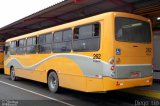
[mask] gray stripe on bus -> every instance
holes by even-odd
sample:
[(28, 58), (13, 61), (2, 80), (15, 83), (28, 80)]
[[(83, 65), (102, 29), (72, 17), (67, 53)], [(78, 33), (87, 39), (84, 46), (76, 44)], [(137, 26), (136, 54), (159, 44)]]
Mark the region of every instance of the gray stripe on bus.
[[(61, 57), (65, 57), (70, 59), (74, 61), (75, 63), (79, 65), (80, 68), (85, 76), (94, 77), (98, 75), (99, 76), (110, 76), (111, 78), (111, 72), (110, 67), (112, 66), (108, 63), (101, 60), (95, 60), (91, 57), (82, 55), (74, 54), (55, 54), (57, 55), (52, 55), (46, 58), (34, 65), (30, 66), (24, 66), (15, 58), (11, 59), (7, 64), (6, 66), (8, 67), (13, 66), (16, 68), (27, 70), (36, 70), (36, 68), (45, 62), (50, 59)], [(104, 69), (105, 68), (106, 71), (103, 71)]]
[(72, 60), (77, 64), (78, 64), (84, 75), (90, 77), (94, 77), (98, 75), (99, 76), (106, 76), (114, 78), (131, 78), (131, 72), (136, 72), (136, 71), (141, 73), (141, 77), (151, 76), (152, 74), (152, 66), (150, 65), (143, 64), (136, 66), (129, 65), (127, 66), (116, 66), (116, 69), (115, 74), (111, 69), (111, 67), (112, 65), (108, 63), (101, 60), (95, 60), (91, 57), (83, 55), (75, 54), (68, 54), (64, 53), (66, 54), (58, 54), (52, 55), (44, 59), (36, 64), (35, 64), (31, 66), (23, 66), (18, 60), (14, 58), (9, 61), (6, 66), (9, 67), (13, 65), (16, 68), (27, 70), (36, 70), (36, 68), (48, 60), (51, 59), (60, 57), (64, 57), (68, 58)]

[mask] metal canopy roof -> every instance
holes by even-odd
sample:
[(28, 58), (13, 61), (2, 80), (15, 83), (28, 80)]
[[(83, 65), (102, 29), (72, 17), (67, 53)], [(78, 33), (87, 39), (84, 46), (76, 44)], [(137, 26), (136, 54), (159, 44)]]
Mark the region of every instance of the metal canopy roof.
[(159, 23), (156, 19), (156, 17), (158, 17), (160, 13), (160, 0), (65, 0), (61, 2), (45, 9), (26, 17), (8, 25), (2, 28), (0, 28), (0, 40), (3, 41), (11, 37), (19, 36), (23, 34), (29, 33), (35, 31), (64, 23), (73, 21), (78, 19), (87, 17), (105, 12), (112, 11), (119, 11), (128, 12), (136, 14), (142, 15), (149, 18), (153, 21), (154, 28), (157, 29), (159, 24)]

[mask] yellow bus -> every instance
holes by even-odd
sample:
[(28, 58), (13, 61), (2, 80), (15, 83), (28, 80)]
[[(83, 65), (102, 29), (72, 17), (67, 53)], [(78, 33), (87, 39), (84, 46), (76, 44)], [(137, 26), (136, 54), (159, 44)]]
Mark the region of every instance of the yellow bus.
[(3, 70), (4, 66), (4, 46), (5, 48), (4, 44), (6, 44), (4, 42), (0, 42), (0, 70)]
[(152, 67), (152, 42), (151, 25), (150, 20), (140, 16), (127, 13), (115, 12), (109, 12), (79, 20), (61, 25), (49, 28), (17, 37), (6, 40), (6, 47), (8, 44), (8, 49), (5, 54), (6, 55), (5, 64), (5, 74), (10, 75), (12, 80), (16, 80), (17, 77), (20, 77), (40, 82), (47, 83), (50, 91), (55, 92), (59, 91), (59, 87), (62, 87), (85, 92), (94, 92), (114, 90), (133, 87), (142, 86), (148, 86), (152, 84), (152, 76), (153, 72)]

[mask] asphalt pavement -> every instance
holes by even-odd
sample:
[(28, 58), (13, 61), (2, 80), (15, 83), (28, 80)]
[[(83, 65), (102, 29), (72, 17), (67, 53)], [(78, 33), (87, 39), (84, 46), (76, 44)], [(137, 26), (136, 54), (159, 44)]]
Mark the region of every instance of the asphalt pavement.
[(29, 80), (25, 79), (19, 79), (18, 81), (14, 81), (10, 80), (9, 76), (1, 74), (0, 75), (0, 105), (3, 106), (135, 106), (136, 101), (144, 101), (144, 100), (148, 101), (149, 100), (144, 97), (135, 95), (128, 94), (123, 92), (116, 91), (112, 91), (105, 93), (87, 93), (71, 90), (62, 88), (60, 93), (56, 93), (56, 94), (50, 92), (46, 84)]

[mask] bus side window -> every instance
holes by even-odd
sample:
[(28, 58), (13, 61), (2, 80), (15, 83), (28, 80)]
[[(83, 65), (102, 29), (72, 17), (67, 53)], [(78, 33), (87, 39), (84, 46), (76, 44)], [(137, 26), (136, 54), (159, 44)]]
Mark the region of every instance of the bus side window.
[(100, 36), (100, 30), (99, 32), (100, 27), (99, 23), (95, 23), (94, 25), (93, 23), (93, 36)]
[(52, 33), (46, 33), (48, 34), (44, 34), (39, 36), (38, 42), (39, 48), (38, 46), (39, 50), (38, 52), (41, 53), (51, 53), (51, 45), (53, 41), (53, 37)]
[(20, 40), (16, 41), (16, 47), (19, 47), (19, 41)]
[(74, 29), (74, 33), (73, 38), (75, 39), (79, 39), (79, 28), (78, 27)]
[(71, 50), (72, 35), (72, 29), (68, 29), (60, 31), (54, 33), (54, 41), (53, 48), (53, 52), (70, 52)]
[(54, 46), (52, 48), (53, 52), (62, 52), (62, 48), (61, 50), (62, 46), (61, 44), (62, 42), (62, 36), (63, 32), (61, 31), (56, 32), (54, 33), (54, 37), (53, 42), (54, 42), (52, 46)]
[(9, 51), (10, 47), (9, 43), (7, 42), (4, 47), (4, 51), (5, 55), (9, 55)]
[(26, 40), (27, 44), (25, 45), (27, 45), (26, 49), (26, 53), (29, 54), (35, 54), (37, 51), (37, 37), (30, 37), (32, 38), (27, 38), (27, 42)]
[[(76, 27), (74, 30), (74, 34), (73, 45), (73, 50), (78, 52), (93, 51), (97, 51), (99, 49), (100, 45), (100, 29), (99, 25), (100, 27), (99, 23), (92, 23), (94, 24), (90, 24)], [(78, 37), (75, 36), (79, 35), (78, 36)]]
[(72, 36), (72, 29), (68, 29), (63, 31), (63, 36), (62, 49), (63, 52), (70, 52), (71, 50)]
[(65, 42), (73, 40), (72, 39), (72, 29), (67, 29), (69, 30), (64, 30), (63, 33), (63, 41)]
[(9, 46), (5, 46), (5, 55), (7, 55), (9, 50)]
[(17, 54), (25, 54), (26, 49), (25, 45), (26, 47), (26, 39), (22, 39), (18, 41), (16, 42), (18, 42), (17, 45)]
[(16, 53), (17, 48), (16, 45), (16, 41), (12, 41), (11, 43), (10, 41), (10, 53), (11, 55), (15, 55)]

